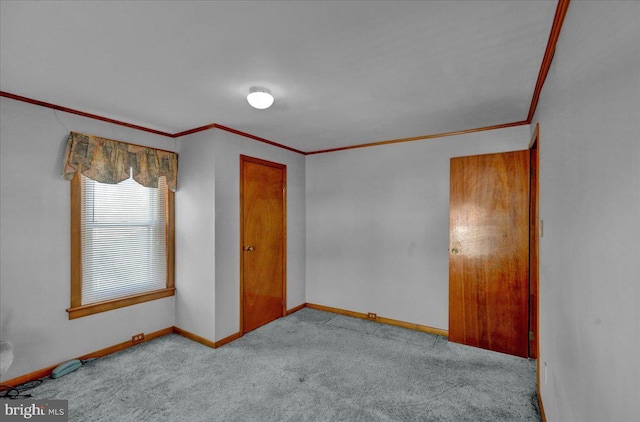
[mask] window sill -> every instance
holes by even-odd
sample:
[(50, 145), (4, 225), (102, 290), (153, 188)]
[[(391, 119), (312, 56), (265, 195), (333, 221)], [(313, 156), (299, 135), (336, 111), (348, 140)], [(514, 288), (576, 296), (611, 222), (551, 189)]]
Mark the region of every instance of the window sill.
[(154, 291), (112, 300), (95, 303), (73, 308), (70, 308), (66, 310), (69, 314), (69, 320), (74, 319), (90, 315), (141, 303), (176, 295), (175, 294), (175, 287), (163, 289)]

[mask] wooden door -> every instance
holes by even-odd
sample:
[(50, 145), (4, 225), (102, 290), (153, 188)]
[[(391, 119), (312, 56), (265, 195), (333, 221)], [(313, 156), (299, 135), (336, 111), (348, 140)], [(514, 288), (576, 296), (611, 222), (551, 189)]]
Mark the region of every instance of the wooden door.
[(539, 151), (538, 147), (539, 127), (540, 126), (536, 125), (529, 147), (530, 159), (530, 175), (529, 232), (529, 292), (530, 296), (529, 309), (529, 329), (530, 333), (529, 342), (529, 357), (537, 359), (538, 350), (539, 280), (539, 212)]
[(240, 169), (241, 179), (241, 329), (243, 333), (251, 331), (284, 315), (285, 304), (286, 232), (286, 166), (246, 156), (241, 156)]
[(450, 279), (449, 318), (449, 340), (460, 343), (524, 357), (528, 355), (529, 288), (528, 283), (529, 215), (529, 150), (504, 153), (452, 158), (450, 170), (450, 232), (449, 275)]

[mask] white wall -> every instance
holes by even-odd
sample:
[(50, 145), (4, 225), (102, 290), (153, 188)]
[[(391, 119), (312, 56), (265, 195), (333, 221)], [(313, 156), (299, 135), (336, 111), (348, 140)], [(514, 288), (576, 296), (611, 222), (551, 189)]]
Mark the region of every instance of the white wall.
[(180, 193), (177, 197), (177, 221), (179, 234), (177, 246), (177, 260), (178, 276), (176, 282), (178, 290), (177, 315), (177, 326), (214, 341), (220, 340), (239, 331), (239, 252), (240, 248), (239, 203), (239, 163), (241, 154), (281, 163), (287, 165), (287, 309), (305, 303), (305, 156), (217, 129), (198, 133), (179, 139), (180, 165)]
[[(291, 308), (305, 302), (305, 167), (304, 156), (219, 130), (203, 132), (175, 140), (8, 99), (0, 98), (1, 195), (0, 302), (0, 337), (14, 344), (16, 355), (14, 363), (2, 379), (9, 379), (128, 340), (133, 334), (160, 330), (174, 325), (213, 341), (237, 332), (239, 325), (239, 155), (244, 154), (287, 164), (288, 203), (287, 218), (288, 228), (287, 307)], [(179, 152), (179, 174), (176, 198), (176, 296), (68, 321), (70, 273), (69, 183), (60, 177), (65, 141), (70, 130)]]
[(307, 156), (306, 198), (307, 202), (307, 302), (365, 313), (374, 312), (381, 316), (448, 330), (449, 161), (451, 157), (526, 149), (530, 140), (529, 125), (464, 135)]
[[(548, 421), (636, 421), (640, 412), (640, 274), (640, 66), (640, 2), (571, 2), (552, 64), (533, 122), (540, 122), (541, 217), (544, 222), (544, 236), (541, 240), (540, 325), (541, 393)], [(547, 365), (547, 382), (543, 379), (545, 361)]]
[(214, 134), (215, 143), (216, 191), (216, 341), (239, 331), (239, 274), (240, 268), (239, 255), (240, 245), (239, 196), (240, 178), (239, 170), (240, 154), (280, 163), (287, 165), (287, 310), (305, 302), (305, 270), (306, 266), (305, 243), (305, 156), (217, 129)]
[(70, 184), (60, 176), (66, 138), (70, 131), (83, 132), (105, 137), (174, 151), (174, 142), (167, 138), (0, 97), (0, 339), (14, 343), (15, 360), (7, 373), (2, 376), (3, 381), (91, 352), (129, 340), (133, 334), (160, 330), (174, 325), (174, 298), (166, 298), (69, 321), (66, 310), (70, 304)]
[(176, 326), (212, 341), (215, 337), (215, 180), (214, 143), (202, 136), (192, 135), (178, 139), (179, 163), (178, 188), (176, 198)]

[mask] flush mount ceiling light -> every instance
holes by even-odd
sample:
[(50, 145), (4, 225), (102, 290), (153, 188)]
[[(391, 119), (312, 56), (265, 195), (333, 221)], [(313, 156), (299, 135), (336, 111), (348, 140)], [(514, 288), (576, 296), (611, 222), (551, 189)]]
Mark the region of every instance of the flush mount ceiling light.
[(251, 106), (257, 109), (266, 109), (270, 107), (274, 102), (274, 98), (269, 90), (265, 88), (259, 87), (252, 87), (247, 97), (247, 100)]

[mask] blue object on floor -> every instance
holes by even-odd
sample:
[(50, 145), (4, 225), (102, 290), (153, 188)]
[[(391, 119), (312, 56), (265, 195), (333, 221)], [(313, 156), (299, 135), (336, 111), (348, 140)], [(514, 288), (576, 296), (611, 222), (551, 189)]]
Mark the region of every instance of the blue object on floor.
[(51, 374), (51, 378), (54, 379), (61, 377), (65, 375), (78, 369), (82, 364), (80, 360), (75, 359), (75, 360), (68, 361), (61, 364), (54, 369)]

